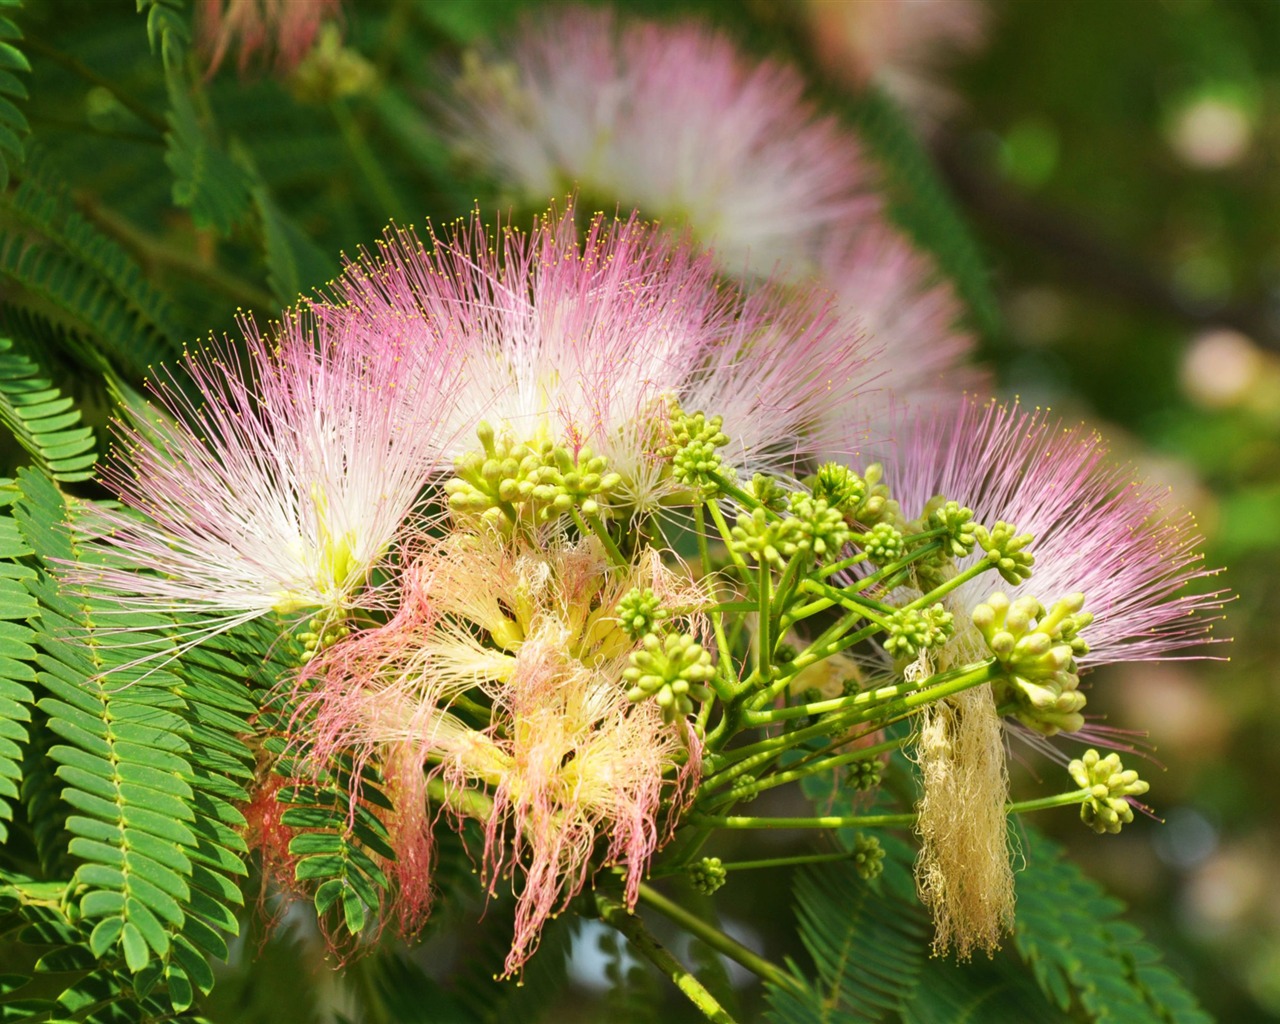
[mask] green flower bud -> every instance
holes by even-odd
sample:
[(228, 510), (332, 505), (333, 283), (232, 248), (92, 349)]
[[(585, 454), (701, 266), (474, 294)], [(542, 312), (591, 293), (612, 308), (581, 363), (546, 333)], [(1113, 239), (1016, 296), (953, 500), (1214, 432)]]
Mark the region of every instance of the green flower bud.
[(842, 513), (825, 500), (804, 492), (792, 492), (788, 498), (789, 510), (798, 524), (795, 545), (797, 550), (812, 555), (819, 561), (831, 555), (837, 555), (849, 540), (851, 532)]
[(1033, 554), (1022, 550), (1035, 538), (1030, 534), (1017, 534), (1015, 526), (999, 520), (990, 530), (980, 524), (974, 528), (974, 536), (978, 545), (986, 552), (986, 556), (1008, 584), (1015, 585), (1030, 577), (1034, 559)]
[(673, 477), (682, 484), (696, 491), (703, 498), (713, 496), (719, 488), (715, 477), (724, 472), (721, 458), (716, 449), (728, 445), (729, 439), (721, 430), (723, 418), (715, 415), (709, 419), (701, 412), (687, 414), (677, 406), (672, 406), (668, 426), (670, 441), (657, 452), (660, 456), (671, 460)]
[(766, 563), (779, 568), (784, 560), (795, 554), (798, 549), (801, 533), (800, 522), (794, 518), (770, 519), (763, 508), (758, 508), (749, 513), (740, 514), (731, 532), (730, 548), (739, 555), (751, 558), (758, 563)]
[(711, 664), (711, 655), (688, 635), (674, 633), (666, 635), (665, 639), (650, 631), (643, 639), (643, 649), (630, 654), (630, 665), (623, 673), (623, 679), (631, 685), (627, 696), (635, 703), (652, 696), (662, 709), (664, 721), (671, 722), (694, 711), (693, 701), (703, 702), (711, 698), (711, 691), (705, 684), (714, 677), (715, 671)]
[(633, 641), (654, 630), (655, 625), (668, 617), (669, 612), (661, 606), (660, 600), (651, 588), (642, 589), (634, 588), (619, 600), (616, 609), (616, 614), (621, 627)]
[(1078, 690), (1079, 680), (1075, 651), (1083, 643), (1076, 634), (1093, 619), (1083, 611), (1084, 593), (1074, 593), (1058, 601), (1048, 613), (1037, 599), (1028, 595), (1011, 602), (1005, 594), (997, 592), (975, 608), (972, 620), (1006, 674), (992, 684), (999, 704), (1014, 704), (1013, 714), (1027, 726), (1047, 736), (1079, 730), (1084, 724), (1085, 695)]
[(778, 480), (763, 474), (755, 474), (748, 488), (749, 492), (766, 508), (780, 514), (787, 506), (788, 493)]
[(901, 559), (905, 549), (905, 541), (902, 533), (888, 522), (879, 522), (865, 535), (862, 544), (863, 549), (871, 561), (879, 565), (886, 565)]
[(921, 650), (941, 646), (954, 632), (953, 616), (939, 602), (927, 609), (896, 611), (888, 620), (887, 635), (883, 643), (886, 651), (896, 659), (909, 660), (916, 658)]
[(972, 522), (973, 510), (960, 506), (957, 502), (946, 500), (940, 495), (927, 502), (922, 518), (924, 530), (932, 530), (941, 529), (947, 531), (944, 535), (945, 549), (952, 557), (958, 558), (968, 555), (973, 551), (976, 541), (977, 524)]
[(690, 881), (696, 890), (705, 895), (710, 896), (720, 889), (727, 882), (727, 870), (723, 867), (721, 859), (716, 857), (704, 857), (687, 868)]
[(1132, 805), (1128, 797), (1142, 795), (1148, 791), (1149, 785), (1139, 778), (1137, 771), (1124, 770), (1118, 754), (1113, 752), (1105, 757), (1100, 756), (1097, 750), (1089, 748), (1081, 758), (1070, 762), (1068, 770), (1072, 778), (1089, 796), (1081, 805), (1081, 820), (1097, 833), (1119, 833), (1123, 825), (1133, 821)]
[(852, 858), (856, 872), (862, 880), (869, 881), (879, 876), (883, 871), (883, 864), (885, 853), (878, 838), (859, 833), (855, 838)]
[(847, 783), (854, 789), (864, 792), (879, 786), (882, 780), (884, 765), (878, 757), (872, 756), (862, 760), (855, 761), (846, 766), (846, 773)]

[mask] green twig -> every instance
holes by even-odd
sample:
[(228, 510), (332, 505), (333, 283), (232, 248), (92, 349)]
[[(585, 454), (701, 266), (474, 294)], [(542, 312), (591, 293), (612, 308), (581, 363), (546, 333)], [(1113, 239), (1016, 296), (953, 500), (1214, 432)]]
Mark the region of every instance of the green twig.
[(647, 885), (642, 883), (639, 890), (640, 901), (656, 910), (713, 949), (738, 963), (761, 978), (777, 986), (799, 994), (803, 991), (796, 979), (775, 964), (732, 939), (721, 931)]
[(671, 979), (676, 986), (712, 1024), (735, 1024), (734, 1020), (694, 975), (648, 933), (639, 917), (629, 912), (622, 904), (600, 893), (595, 894), (595, 904), (600, 920), (614, 928), (626, 937), (635, 951), (646, 958)]

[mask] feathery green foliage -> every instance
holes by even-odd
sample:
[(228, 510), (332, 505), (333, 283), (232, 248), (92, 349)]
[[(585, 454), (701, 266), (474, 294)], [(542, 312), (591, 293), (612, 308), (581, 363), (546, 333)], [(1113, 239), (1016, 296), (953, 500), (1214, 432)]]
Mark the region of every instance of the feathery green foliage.
[(38, 364), (10, 339), (0, 337), (0, 419), (32, 457), (34, 463), (56, 481), (67, 483), (91, 479), (97, 456), (95, 435), (92, 428), (81, 425), (81, 414), (73, 399), (63, 395), (42, 372)]
[(1210, 1020), (1177, 977), (1161, 964), (1160, 953), (1146, 941), (1139, 929), (1120, 918), (1124, 905), (1087, 876), (1067, 856), (1061, 846), (1027, 828), (1027, 866), (1018, 876), (1018, 914), (1014, 944), (1049, 999), (1063, 1011), (1083, 1012), (1091, 1021), (1137, 1024), (1207, 1024)]
[[(22, 39), (22, 32), (5, 13), (0, 13), (0, 190), (7, 187), (12, 169), (21, 165), (24, 159), (24, 139), (30, 129), (26, 118), (14, 101), (26, 100), (28, 92), (17, 72), (30, 72), (29, 62), (17, 45)], [(0, 12), (15, 11), (21, 7), (23, 0), (0, 0)]]

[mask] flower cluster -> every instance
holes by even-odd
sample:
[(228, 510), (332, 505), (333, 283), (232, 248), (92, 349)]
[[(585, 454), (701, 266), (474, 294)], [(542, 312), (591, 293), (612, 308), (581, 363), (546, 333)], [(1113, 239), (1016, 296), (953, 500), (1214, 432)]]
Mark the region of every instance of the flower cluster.
[[(570, 183), (689, 227), (683, 236), (639, 219), (552, 209), (525, 231), (473, 217), (442, 236), (395, 229), (347, 264), (339, 280), (263, 334), (246, 320), (244, 345), (215, 342), (188, 357), (121, 426), (118, 456), (104, 477), (123, 507), (92, 506), (77, 518), (81, 556), (64, 577), (180, 623), (179, 658), (204, 637), (266, 618), (281, 648), (300, 652), (270, 723), (248, 829), (269, 868), (308, 880), (295, 853), (327, 843), (289, 830), (323, 816), (278, 811), (308, 784), (342, 789), (352, 823), (372, 816), (381, 831), (343, 835), (387, 883), (376, 915), (412, 933), (431, 905), (436, 831), (479, 821), (484, 837), (477, 868), (488, 893), (514, 897), (515, 929), (505, 971), (519, 972), (549, 919), (607, 888), (598, 907), (634, 907), (656, 862), (712, 894), (735, 866), (700, 853), (708, 832), (763, 823), (738, 809), (769, 789), (838, 768), (848, 791), (870, 794), (894, 750), (909, 751), (922, 795), (906, 814), (868, 817), (866, 827), (905, 819), (920, 835), (919, 889), (937, 919), (939, 947), (993, 948), (1012, 919), (1004, 721), (1042, 742), (1060, 732), (1092, 738), (1082, 677), (1093, 664), (1164, 656), (1204, 640), (1220, 596), (1180, 593), (1202, 574), (1192, 523), (1107, 462), (1097, 437), (1019, 408), (952, 402), (968, 345), (955, 296), (924, 259), (882, 222), (858, 143), (802, 97), (802, 79), (782, 64), (745, 60), (726, 39), (695, 26), (625, 22), (604, 11), (562, 10), (527, 29), (508, 62), (473, 63), (459, 87), (457, 134), (473, 154), (541, 200)], [(1146, 785), (1094, 751), (1070, 767), (1086, 824), (1115, 832)], [(887, 848), (862, 833), (846, 852), (864, 880), (884, 870)], [(804, 824), (861, 828), (860, 817), (824, 816)], [(776, 259), (775, 277), (762, 282), (748, 260)], [(333, 905), (333, 879), (314, 891), (322, 915)], [(863, 444), (868, 425), (893, 437)]]

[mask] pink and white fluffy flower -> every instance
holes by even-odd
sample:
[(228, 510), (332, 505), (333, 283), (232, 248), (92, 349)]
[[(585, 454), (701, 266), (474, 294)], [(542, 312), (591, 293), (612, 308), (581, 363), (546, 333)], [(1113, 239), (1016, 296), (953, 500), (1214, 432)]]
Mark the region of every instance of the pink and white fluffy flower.
[(409, 392), (410, 377), (446, 382), (453, 371), (440, 353), (411, 355), (389, 338), (378, 343), (316, 326), (307, 315), (292, 314), (267, 338), (248, 322), (243, 356), (228, 341), (186, 356), (181, 367), (200, 395), (190, 398), (176, 372), (156, 384), (157, 415), (135, 416), (118, 428), (122, 450), (102, 476), (127, 509), (92, 508), (76, 526), (96, 538), (80, 565), (67, 570), (70, 581), (90, 584), (117, 595), (126, 606), (161, 613), (187, 613), (205, 620), (196, 633), (222, 630), (274, 611), (285, 615), (306, 610), (340, 614), (353, 603), (399, 529), (415, 509), (420, 489), (444, 456), (449, 398), (447, 386)]
[(277, 73), (284, 74), (294, 69), (310, 51), (323, 24), (339, 17), (341, 0), (199, 0), (196, 7), (196, 36), (199, 47), (208, 60), (209, 74), (215, 73), (230, 51), (238, 50), (237, 63), (240, 72), (244, 74), (259, 53), (269, 61)]
[[(1165, 658), (1208, 641), (1213, 617), (1200, 614), (1221, 608), (1222, 594), (1181, 594), (1190, 581), (1209, 575), (1196, 548), (1200, 540), (1191, 514), (1168, 511), (1163, 490), (1133, 481), (1128, 468), (1111, 463), (1101, 437), (1083, 426), (1065, 427), (1040, 410), (969, 401), (956, 412), (937, 412), (913, 421), (904, 416), (894, 456), (885, 460), (885, 479), (906, 515), (913, 515), (938, 493), (973, 509), (975, 520), (989, 527), (999, 520), (1015, 524), (1019, 532), (1033, 534), (1034, 567), (1031, 578), (1013, 587), (984, 574), (958, 588), (948, 598), (958, 626), (953, 644), (981, 643), (975, 632), (958, 628), (994, 590), (1005, 591), (1011, 599), (1033, 594), (1047, 607), (1073, 593), (1084, 592), (1086, 609), (1095, 619), (1082, 635), (1090, 647), (1084, 665)], [(982, 556), (981, 550), (961, 562), (962, 569)], [(965, 657), (986, 656), (977, 649), (955, 653)]]
[(805, 454), (840, 445), (840, 432), (823, 419), (828, 407), (852, 402), (863, 388), (865, 354), (851, 328), (840, 329), (823, 298), (765, 287), (747, 295), (718, 283), (710, 257), (640, 221), (594, 217), (580, 240), (572, 209), (538, 219), (530, 233), (501, 228), (496, 242), (477, 218), (445, 241), (433, 236), (430, 250), (410, 231), (390, 233), (378, 250), (349, 265), (335, 289), (335, 302), (315, 307), (320, 321), (373, 337), (392, 337), (411, 350), (441, 353), (440, 360), (461, 365), (448, 434), (456, 439), (455, 456), (476, 448), (475, 429), (483, 421), (523, 442), (543, 437), (575, 449), (587, 444), (623, 477), (622, 496), (640, 505), (662, 496), (661, 468), (654, 453), (660, 447), (670, 399), (689, 410), (723, 415), (731, 443), (724, 460), (740, 472), (784, 471)]
[(953, 406), (964, 392), (984, 390), (983, 374), (966, 363), (974, 348), (974, 338), (961, 324), (964, 308), (951, 283), (943, 277), (932, 260), (887, 224), (874, 224), (833, 231), (819, 255), (822, 281), (835, 293), (841, 315), (861, 325), (872, 353), (866, 369), (876, 387), (864, 393), (853, 407), (831, 409), (831, 416), (856, 426), (868, 426), (880, 436), (891, 423), (894, 404), (908, 403), (918, 411)]
[(872, 189), (873, 174), (857, 140), (806, 100), (803, 76), (783, 63), (746, 58), (728, 38), (694, 22), (662, 24), (619, 18), (609, 10), (557, 5), (521, 22), (506, 52), (470, 66), (458, 82), (452, 120), (458, 148), (537, 203), (576, 188), (597, 201), (633, 206), (673, 227), (689, 226), (700, 243), (713, 247), (723, 268), (740, 274), (749, 261), (754, 273), (802, 276), (814, 267), (819, 239), (833, 221), (876, 217), (880, 204)]
[[(486, 533), (451, 535), (428, 545), (405, 569), (400, 610), (388, 624), (341, 641), (311, 665), (299, 720), (308, 723), (297, 741), (321, 764), (335, 751), (354, 751), (359, 761), (374, 761), (398, 792), (396, 821), (391, 823), (402, 912), (423, 912), (429, 903), (430, 824), (425, 809), (424, 770), (442, 778), (454, 795), (451, 810), (480, 816), (485, 826), (484, 876), (492, 892), (507, 877), (517, 894), (516, 930), (506, 970), (516, 972), (535, 948), (544, 921), (581, 890), (599, 863), (624, 866), (631, 903), (651, 856), (670, 835), (659, 814), (664, 803), (678, 808), (690, 795), (700, 759), (691, 731), (665, 724), (656, 702), (631, 703), (622, 675), (637, 644), (618, 626), (617, 603), (633, 587), (652, 588), (683, 627), (697, 633), (706, 627), (697, 611), (707, 598), (650, 550), (626, 571), (613, 570), (595, 538), (574, 544), (552, 534), (543, 546)], [(469, 690), (491, 709), (492, 725), (467, 724), (478, 704), (456, 704)]]

